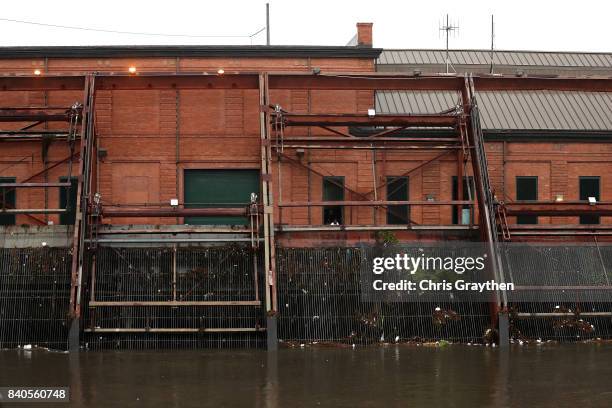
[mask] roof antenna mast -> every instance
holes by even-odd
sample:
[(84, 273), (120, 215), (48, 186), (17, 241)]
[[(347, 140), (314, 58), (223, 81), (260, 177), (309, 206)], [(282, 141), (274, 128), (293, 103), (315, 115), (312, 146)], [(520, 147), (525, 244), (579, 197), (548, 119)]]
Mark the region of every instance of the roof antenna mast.
[(450, 66), (449, 53), (449, 38), (452, 33), (459, 30), (459, 25), (455, 26), (450, 24), (448, 14), (446, 14), (445, 23), (443, 22), (440, 26), (439, 30), (444, 31), (446, 39), (446, 54), (445, 58), (446, 72), (448, 75)]
[(494, 16), (492, 13), (491, 18), (491, 43), (490, 64), (490, 73), (493, 74), (494, 70), (494, 40), (495, 36), (494, 29)]
[(269, 7), (269, 3), (266, 3), (266, 45), (270, 46), (270, 26)]

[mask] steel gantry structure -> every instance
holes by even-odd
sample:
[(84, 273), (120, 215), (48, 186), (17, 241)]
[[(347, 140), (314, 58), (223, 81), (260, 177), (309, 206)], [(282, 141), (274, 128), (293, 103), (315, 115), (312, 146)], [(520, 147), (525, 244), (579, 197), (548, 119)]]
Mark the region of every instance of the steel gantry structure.
[[(49, 121), (69, 122), (67, 132), (53, 132), (54, 138), (67, 140), (71, 147), (69, 157), (53, 166), (77, 160), (77, 201), (72, 246), (70, 310), (71, 327), (70, 344), (72, 350), (78, 350), (83, 288), (87, 254), (95, 256), (100, 219), (104, 217), (170, 217), (224, 215), (246, 215), (251, 218), (250, 243), (263, 251), (264, 305), (267, 318), (268, 348), (276, 348), (276, 318), (278, 311), (275, 250), (277, 246), (275, 236), (289, 230), (275, 224), (275, 210), (282, 217), (282, 208), (332, 205), (383, 208), (396, 205), (426, 206), (435, 205), (472, 205), (478, 210), (480, 238), (486, 245), (492, 278), (504, 282), (503, 266), (495, 249), (496, 241), (511, 237), (505, 221), (505, 215), (532, 214), (558, 216), (586, 214), (612, 215), (611, 203), (584, 204), (580, 203), (535, 202), (503, 204), (495, 200), (489, 180), (484, 142), (479, 117), (476, 90), (548, 90), (612, 92), (612, 78), (555, 78), (484, 76), (436, 76), (348, 73), (324, 74), (271, 72), (257, 73), (156, 73), (130, 74), (97, 72), (84, 75), (0, 76), (0, 91), (83, 91), (83, 98), (70, 107), (0, 108), (0, 122), (34, 122), (18, 131), (1, 132), (0, 140), (46, 140), (44, 133), (30, 131), (33, 125)], [(96, 162), (95, 100), (97, 91), (132, 90), (179, 90), (184, 89), (246, 89), (259, 91), (259, 137), (261, 194), (247, 208), (184, 208), (145, 206), (141, 208), (114, 208), (101, 205), (94, 177)], [(376, 193), (378, 186), (366, 194), (341, 185), (359, 199), (333, 202), (318, 201), (284, 202), (281, 190), (276, 204), (273, 197), (274, 163), (283, 161), (320, 175), (317, 170), (292, 157), (285, 151), (298, 149), (383, 150), (430, 150), (438, 153), (412, 170), (417, 170), (448, 155), (456, 155), (459, 181), (470, 171), (475, 180), (475, 197), (463, 197), (462, 189), (458, 188), (458, 199), (450, 201), (392, 201), (379, 199)], [(270, 96), (274, 90), (354, 90), (358, 91), (405, 90), (457, 91), (461, 96), (460, 103), (451, 110), (434, 114), (373, 115), (348, 112), (341, 114), (298, 114), (284, 111)], [(410, 128), (444, 128), (452, 131), (451, 137), (395, 137), (399, 131)], [(4, 189), (70, 187), (70, 183), (32, 183), (28, 181), (51, 169), (47, 168), (21, 182), (0, 184)], [(332, 134), (328, 136), (284, 136), (287, 127), (318, 127)], [(500, 292), (491, 302), (491, 317), (495, 322), (507, 303), (505, 294)], [(0, 211), (29, 215), (63, 212), (67, 209), (4, 209)], [(376, 129), (368, 137), (357, 137), (346, 131), (345, 127), (366, 127)], [(160, 304), (176, 307), (193, 303), (174, 299)], [(91, 291), (90, 305), (104, 306), (103, 302), (96, 302)], [(258, 293), (249, 305), (260, 306)], [(354, 228), (366, 230), (378, 227), (372, 224)], [(95, 286), (95, 271), (90, 272), (91, 286)], [(560, 233), (552, 229), (543, 229), (539, 233)], [(137, 301), (123, 306), (138, 307)], [(277, 181), (283, 176), (279, 166)], [(349, 225), (337, 229), (351, 230)], [(79, 140), (78, 152), (73, 150)]]

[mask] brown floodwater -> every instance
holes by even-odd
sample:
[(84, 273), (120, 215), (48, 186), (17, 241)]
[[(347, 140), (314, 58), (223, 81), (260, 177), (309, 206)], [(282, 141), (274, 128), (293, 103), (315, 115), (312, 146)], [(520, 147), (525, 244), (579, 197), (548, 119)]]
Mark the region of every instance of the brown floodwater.
[[(441, 348), (405, 345), (348, 349), (314, 348), (283, 349), (274, 354), (261, 350), (134, 351), (83, 352), (75, 355), (37, 350), (0, 350), (0, 386), (69, 386), (71, 390), (71, 407), (305, 407), (313, 406), (350, 407), (612, 407), (612, 344), (545, 344), (513, 347), (508, 351), (483, 347), (453, 345)], [(65, 404), (38, 403), (34, 407), (69, 406)], [(25, 407), (29, 404), (21, 403), (12, 406)]]

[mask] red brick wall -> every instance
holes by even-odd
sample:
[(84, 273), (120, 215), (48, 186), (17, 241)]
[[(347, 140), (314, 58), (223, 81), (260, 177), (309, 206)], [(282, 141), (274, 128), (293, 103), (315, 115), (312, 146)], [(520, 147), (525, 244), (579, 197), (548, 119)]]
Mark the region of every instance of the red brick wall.
[[(167, 203), (172, 198), (182, 199), (183, 170), (189, 168), (260, 168), (258, 92), (250, 90), (154, 90), (150, 91), (99, 91), (96, 102), (96, 126), (99, 146), (109, 153), (100, 163), (96, 178), (97, 189), (106, 203), (135, 204), (143, 201)], [(606, 143), (558, 143), (488, 142), (487, 148), (491, 181), (499, 199), (510, 200), (515, 198), (515, 176), (539, 176), (539, 200), (550, 200), (560, 193), (568, 200), (578, 199), (578, 177), (582, 175), (599, 175), (602, 179), (602, 200), (610, 200), (612, 148)], [(315, 65), (325, 71), (374, 71), (373, 60), (351, 58), (321, 59), (295, 58), (272, 59), (254, 58), (149, 58), (145, 59), (106, 58), (92, 59), (0, 60), (0, 73), (30, 73), (35, 68), (53, 72), (125, 71), (133, 64), (140, 71), (211, 71), (223, 67), (226, 72), (267, 70), (286, 71), (309, 71)], [(310, 150), (301, 160), (325, 175), (344, 175), (346, 186), (361, 193), (369, 193), (375, 185), (381, 186), (388, 175), (400, 175), (437, 155), (437, 151), (376, 152), (376, 180), (372, 171), (372, 151)], [(322, 91), (284, 90), (271, 92), (271, 102), (295, 113), (333, 113), (364, 112), (373, 105), (373, 93), (361, 91)], [(425, 200), (429, 193), (437, 200), (452, 200), (451, 177), (457, 173), (457, 165), (453, 155), (410, 174), (410, 200)], [(290, 163), (283, 162), (280, 185), (275, 162), (273, 182), (276, 203), (294, 201), (321, 201), (322, 178)], [(0, 176), (14, 176), (20, 181), (43, 169), (41, 142), (1, 142), (0, 147)], [(0, 92), (0, 106), (69, 106), (83, 98), (81, 92)], [(17, 192), (17, 203), (19, 208), (55, 208), (60, 204), (57, 189), (28, 189)], [(428, 206), (411, 208), (411, 219), (420, 224), (451, 224), (451, 207)], [(286, 208), (282, 212), (282, 222), (289, 224), (319, 224), (322, 220), (322, 208)], [(346, 223), (371, 224), (375, 210), (365, 207), (346, 208)], [(50, 146), (48, 161), (49, 166), (68, 156), (66, 143), (56, 142)], [(115, 219), (112, 223), (176, 223), (176, 219)], [(304, 128), (287, 130), (287, 135), (327, 135), (325, 131)], [(67, 172), (67, 166), (62, 164), (48, 173), (47, 181), (56, 181)], [(541, 218), (540, 222), (568, 223), (577, 219)], [(376, 216), (379, 225), (386, 221), (384, 210), (378, 209)], [(43, 221), (58, 222), (58, 216), (36, 216)], [(18, 224), (35, 222), (29, 217), (19, 215)], [(4, 129), (18, 128), (19, 124), (2, 123)], [(385, 199), (385, 187), (376, 194), (379, 199)], [(346, 200), (357, 200), (356, 196), (346, 193)], [(50, 124), (48, 129), (57, 128), (63, 124)], [(281, 222), (280, 211), (276, 211), (276, 221)], [(46, 177), (41, 176), (32, 181), (44, 181)], [(295, 152), (285, 151), (296, 158)]]

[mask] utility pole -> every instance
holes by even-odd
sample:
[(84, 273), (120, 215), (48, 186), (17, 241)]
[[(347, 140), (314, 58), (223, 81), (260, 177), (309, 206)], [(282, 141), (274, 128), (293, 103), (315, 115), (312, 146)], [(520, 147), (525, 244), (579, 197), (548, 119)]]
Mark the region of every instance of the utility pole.
[(270, 27), (269, 8), (269, 3), (266, 3), (266, 45), (270, 46)]

